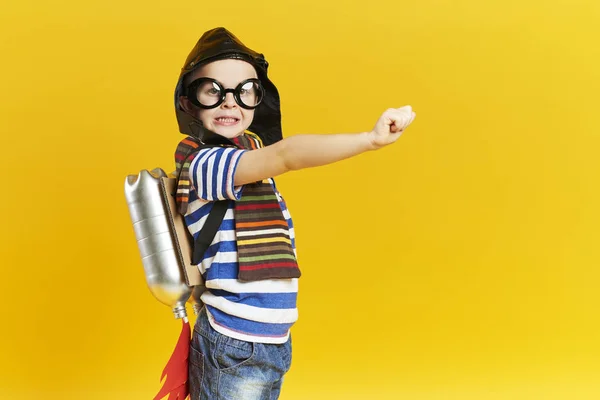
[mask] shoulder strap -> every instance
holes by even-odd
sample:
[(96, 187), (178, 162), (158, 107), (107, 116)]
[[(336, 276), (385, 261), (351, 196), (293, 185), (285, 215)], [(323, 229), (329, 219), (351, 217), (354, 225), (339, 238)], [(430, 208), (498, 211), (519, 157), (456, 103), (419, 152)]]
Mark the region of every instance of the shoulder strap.
[(192, 264), (196, 265), (201, 262), (204, 254), (212, 242), (223, 220), (227, 210), (229, 201), (227, 200), (220, 201), (216, 201), (196, 239), (194, 243), (193, 249)]

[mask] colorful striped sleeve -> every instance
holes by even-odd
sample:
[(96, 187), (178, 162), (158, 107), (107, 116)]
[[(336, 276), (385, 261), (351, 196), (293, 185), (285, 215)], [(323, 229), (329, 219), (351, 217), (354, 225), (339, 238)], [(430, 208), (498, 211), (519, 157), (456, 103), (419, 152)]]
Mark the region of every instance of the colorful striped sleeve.
[(196, 192), (198, 198), (208, 201), (229, 200), (240, 200), (243, 186), (234, 187), (234, 176), (240, 157), (246, 150), (232, 148), (214, 147), (200, 150), (193, 160), (190, 166), (191, 183)]

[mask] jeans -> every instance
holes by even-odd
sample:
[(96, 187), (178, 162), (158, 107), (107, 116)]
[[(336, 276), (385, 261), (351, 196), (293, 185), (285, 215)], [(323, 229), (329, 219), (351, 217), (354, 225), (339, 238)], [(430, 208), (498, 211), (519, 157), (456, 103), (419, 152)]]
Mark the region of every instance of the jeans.
[(205, 306), (199, 314), (194, 328), (189, 357), (189, 373), (188, 377), (190, 400), (276, 400), (279, 396), (284, 375), (290, 369), (291, 361), (291, 335), (287, 342), (282, 344), (270, 344), (241, 341), (224, 335), (214, 330), (209, 323)]

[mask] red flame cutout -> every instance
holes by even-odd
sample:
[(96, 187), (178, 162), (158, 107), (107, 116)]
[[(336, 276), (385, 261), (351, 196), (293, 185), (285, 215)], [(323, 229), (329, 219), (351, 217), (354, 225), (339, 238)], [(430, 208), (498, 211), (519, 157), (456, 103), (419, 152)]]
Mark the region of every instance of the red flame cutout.
[(188, 374), (188, 363), (190, 339), (190, 326), (188, 322), (182, 320), (183, 323), (181, 332), (178, 341), (172, 354), (164, 369), (160, 379), (162, 381), (166, 374), (167, 377), (162, 388), (153, 400), (162, 399), (165, 395), (169, 394), (168, 400), (184, 400), (188, 395), (188, 388), (187, 384)]

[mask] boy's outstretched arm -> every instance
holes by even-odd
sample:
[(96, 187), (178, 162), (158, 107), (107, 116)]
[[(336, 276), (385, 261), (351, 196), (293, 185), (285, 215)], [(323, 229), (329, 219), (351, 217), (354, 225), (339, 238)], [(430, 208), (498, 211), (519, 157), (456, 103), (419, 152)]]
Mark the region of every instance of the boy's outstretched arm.
[(372, 131), (355, 134), (348, 133), (324, 135), (296, 135), (282, 140), (270, 146), (256, 150), (248, 151), (241, 156), (234, 177), (234, 185), (238, 186), (276, 176), (292, 170), (296, 170), (324, 165), (345, 159), (367, 151), (381, 148), (396, 141), (402, 133), (414, 120), (415, 114), (410, 106), (406, 106), (396, 109), (388, 109), (381, 115)]

